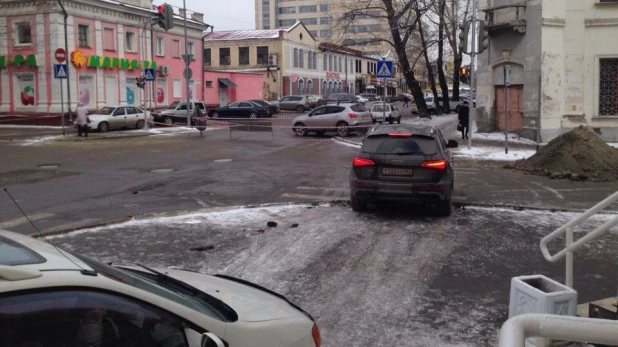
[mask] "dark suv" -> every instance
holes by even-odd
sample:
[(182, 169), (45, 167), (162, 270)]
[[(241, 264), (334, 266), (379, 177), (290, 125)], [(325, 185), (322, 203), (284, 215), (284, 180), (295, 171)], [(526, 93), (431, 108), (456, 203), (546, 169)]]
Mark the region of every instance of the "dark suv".
[(351, 207), (356, 211), (364, 210), (370, 201), (405, 201), (417, 203), (437, 205), (439, 215), (446, 216), (451, 215), (451, 198), (454, 186), (454, 173), (450, 149), (459, 146), (455, 140), (446, 141), (437, 126), (423, 124), (377, 125), (369, 133), (363, 143), (360, 154), (354, 158), (350, 176)]

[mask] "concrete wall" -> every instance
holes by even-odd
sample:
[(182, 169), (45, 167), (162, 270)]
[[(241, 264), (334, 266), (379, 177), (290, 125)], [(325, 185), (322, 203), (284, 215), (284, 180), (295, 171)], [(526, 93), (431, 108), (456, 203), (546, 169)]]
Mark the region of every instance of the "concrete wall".
[[(541, 59), (540, 55), (542, 42), (541, 29), (541, 0), (530, 0), (525, 10), (520, 9), (520, 18), (526, 18), (526, 33), (523, 34), (511, 28), (499, 30), (491, 33), (489, 48), (478, 57), (477, 106), (477, 124), (480, 131), (492, 132), (497, 129), (496, 122), (497, 118), (495, 106), (496, 97), (502, 97), (495, 95), (495, 87), (504, 85), (503, 68), (505, 64), (511, 65), (510, 85), (524, 85), (523, 123), (524, 129), (514, 131), (529, 137), (534, 137), (534, 131), (527, 129), (536, 126), (538, 110), (538, 80), (541, 70)], [(516, 8), (497, 10), (494, 16), (494, 23), (510, 21), (516, 19)], [(493, 6), (516, 2), (508, 0), (494, 1), (482, 0), (478, 2), (480, 9)], [(485, 12), (479, 12), (479, 19), (485, 19)]]

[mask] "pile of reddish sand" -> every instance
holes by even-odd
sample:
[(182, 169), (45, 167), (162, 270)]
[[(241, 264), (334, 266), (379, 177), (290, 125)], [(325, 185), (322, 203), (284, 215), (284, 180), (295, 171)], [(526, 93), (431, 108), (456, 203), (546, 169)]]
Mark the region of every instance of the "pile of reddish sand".
[(510, 167), (532, 174), (548, 176), (552, 178), (566, 178), (574, 180), (606, 181), (618, 181), (618, 150), (610, 146), (598, 136), (582, 126), (560, 136), (551, 141), (545, 146), (540, 148), (538, 152), (530, 158), (518, 161)]

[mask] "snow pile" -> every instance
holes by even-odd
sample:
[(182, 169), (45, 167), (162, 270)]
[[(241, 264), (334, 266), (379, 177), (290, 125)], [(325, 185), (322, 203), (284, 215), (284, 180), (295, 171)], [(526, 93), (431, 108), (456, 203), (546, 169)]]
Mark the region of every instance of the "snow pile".
[(581, 126), (552, 140), (545, 146), (541, 147), (538, 153), (527, 159), (517, 161), (511, 168), (538, 175), (544, 175), (553, 178), (568, 178), (574, 180), (585, 180), (606, 182), (611, 181), (618, 181), (618, 151), (586, 128)]

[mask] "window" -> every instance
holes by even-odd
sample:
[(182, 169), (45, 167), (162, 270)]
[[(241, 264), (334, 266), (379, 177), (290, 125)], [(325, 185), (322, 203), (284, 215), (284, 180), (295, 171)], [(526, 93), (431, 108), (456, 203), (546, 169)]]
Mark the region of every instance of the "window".
[(313, 68), (313, 54), (312, 52), (308, 52), (308, 62), (307, 66), (310, 70), (311, 69)]
[(204, 64), (206, 66), (211, 66), (211, 50), (210, 48), (206, 48), (203, 50), (203, 54)]
[(318, 23), (318, 19), (316, 18), (301, 18), (300, 20), (303, 24), (308, 25), (317, 25)]
[(157, 37), (156, 40), (156, 55), (159, 56), (164, 56), (165, 52), (165, 49), (164, 38), (160, 37)]
[(320, 7), (320, 12), (328, 12), (328, 5), (326, 4), (321, 4)]
[(194, 47), (194, 43), (192, 42), (188, 42), (187, 47), (189, 56), (190, 54), (192, 58), (190, 59), (195, 60)]
[(343, 68), (342, 59), (340, 56), (339, 58), (339, 72), (342, 72), (342, 66)]
[(332, 35), (332, 30), (330, 29), (323, 29), (325, 30), (320, 30), (320, 37), (331, 37)]
[(230, 57), (230, 48), (219, 48), (219, 59), (220, 65), (224, 66), (225, 65), (229, 65), (231, 64)]
[(239, 60), (239, 65), (249, 65), (249, 47), (240, 47), (238, 48)]
[(80, 24), (78, 26), (78, 46), (81, 47), (90, 47), (90, 42), (89, 37), (90, 39), (89, 30), (89, 26)]
[(298, 7), (299, 11), (299, 13), (312, 13), (317, 12), (317, 5), (310, 5), (306, 6), (300, 6)]
[(328, 85), (326, 80), (323, 80), (322, 83), (322, 95), (327, 95), (327, 87)]
[(205, 83), (205, 87), (208, 88), (213, 88), (213, 81), (206, 81)]
[(287, 19), (283, 20), (279, 20), (279, 26), (285, 27), (294, 25), (296, 22), (296, 20), (294, 19)]
[(294, 48), (293, 55), (293, 67), (298, 67), (298, 58), (299, 60), (298, 53), (298, 49), (296, 48)]
[(279, 14), (295, 14), (296, 12), (296, 7), (283, 7), (279, 8)]
[(301, 94), (305, 94), (304, 85), (304, 81), (302, 78), (298, 80), (298, 93)]
[(331, 55), (329, 55), (328, 60), (329, 60), (328, 69), (329, 71), (333, 71), (333, 56)]
[(269, 52), (268, 46), (258, 46), (257, 49), (257, 64), (268, 64), (268, 60)]
[(308, 94), (312, 94), (313, 83), (312, 80), (307, 80), (306, 85), (306, 93)]
[(320, 24), (330, 24), (331, 22), (331, 18), (329, 17), (321, 17), (320, 20)]
[(367, 73), (370, 74), (371, 72), (370, 66), (370, 62), (365, 63), (367, 64)]
[(178, 40), (173, 40), (172, 43), (172, 51), (171, 53), (172, 57), (176, 58), (180, 58), (181, 57), (180, 50), (180, 41)]
[(336, 67), (338, 66), (337, 63), (337, 57), (334, 57), (334, 69), (331, 71), (337, 71), (338, 68)]
[(315, 52), (312, 53), (313, 57), (313, 64), (312, 68), (315, 70), (317, 70), (317, 53)]
[[(175, 345), (186, 346), (182, 319), (159, 308), (141, 301), (123, 296), (91, 290), (74, 290), (39, 290), (8, 295), (0, 299), (0, 326), (10, 329), (3, 336), (3, 344), (14, 346), (41, 346), (49, 344), (67, 346), (96, 346), (141, 345), (139, 342), (160, 346), (168, 345), (173, 340)], [(105, 319), (100, 320), (104, 313)]]
[(115, 40), (114, 29), (112, 28), (104, 28), (103, 46), (104, 50), (110, 51), (114, 51), (115, 49)]
[(303, 49), (300, 49), (299, 52), (299, 62), (298, 67), (303, 68), (304, 68), (304, 53)]
[(27, 45), (32, 43), (32, 38), (31, 31), (30, 22), (20, 22), (15, 24), (15, 28), (17, 35), (16, 41), (18, 45)]
[(135, 32), (126, 31), (125, 36), (125, 50), (129, 52), (135, 52), (136, 50)]
[(599, 116), (618, 116), (618, 58), (604, 58), (600, 60), (599, 92)]
[(318, 31), (316, 30), (309, 30), (309, 32), (314, 38), (318, 37)]
[(173, 96), (174, 98), (178, 98), (182, 97), (182, 88), (181, 79), (174, 79), (173, 82)]

